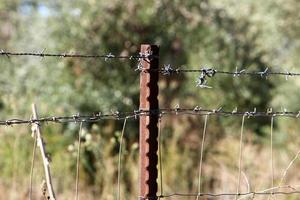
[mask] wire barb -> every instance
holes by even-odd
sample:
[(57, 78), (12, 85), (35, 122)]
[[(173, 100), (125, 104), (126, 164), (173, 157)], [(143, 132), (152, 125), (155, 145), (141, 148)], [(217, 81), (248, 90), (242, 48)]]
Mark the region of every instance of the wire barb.
[(202, 70), (201, 68), (201, 73), (198, 77), (196, 81), (197, 85), (196, 83), (196, 87), (205, 88), (213, 88), (207, 85), (207, 81), (206, 78), (208, 77), (210, 78), (214, 76), (216, 72), (217, 71), (213, 69), (209, 69), (203, 68)]
[(151, 61), (153, 58), (153, 53), (152, 51), (148, 51), (146, 52), (140, 52), (139, 55), (137, 69), (136, 67), (135, 71), (143, 71), (143, 66), (142, 62), (147, 59), (149, 61)]
[(257, 73), (260, 74), (261, 77), (267, 77), (269, 75), (268, 72), (269, 68), (267, 67), (264, 71), (260, 72)]
[(237, 66), (233, 75), (234, 77), (238, 77), (239, 76), (247, 70), (243, 69), (239, 71), (238, 72), (238, 68)]
[(164, 65), (161, 71), (163, 75), (169, 75), (167, 76), (171, 75), (172, 72), (173, 74), (174, 70), (170, 64), (166, 64), (168, 65)]

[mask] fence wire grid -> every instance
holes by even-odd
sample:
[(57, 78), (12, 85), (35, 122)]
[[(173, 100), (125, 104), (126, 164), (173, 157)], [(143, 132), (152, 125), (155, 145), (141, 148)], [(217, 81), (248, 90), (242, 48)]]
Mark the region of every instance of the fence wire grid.
[[(87, 115), (78, 114), (69, 116), (50, 116), (28, 119), (15, 118), (0, 120), (0, 126), (9, 126), (25, 124), (35, 127), (32, 134), (35, 139), (33, 149), (30, 177), (30, 199), (32, 199), (32, 179), (37, 147), (43, 148), (43, 139), (41, 135), (36, 135), (39, 130), (41, 123), (79, 123), (80, 125), (78, 136), (78, 144), (76, 164), (76, 181), (75, 200), (79, 199), (79, 170), (82, 127), (83, 123), (95, 123), (104, 120), (123, 120), (123, 126), (120, 138), (118, 158), (117, 200), (122, 199), (120, 190), (120, 186), (122, 171), (122, 158), (124, 155), (123, 146), (124, 135), (126, 132), (126, 124), (128, 119), (132, 119), (136, 120), (143, 116), (156, 116), (159, 118), (158, 153), (158, 161), (160, 194), (156, 196), (138, 197), (140, 199), (171, 199), (184, 197), (197, 199), (204, 198), (212, 199), (217, 198), (229, 197), (235, 200), (250, 199), (255, 199), (256, 196), (268, 196), (268, 199), (273, 199), (277, 196), (282, 195), (300, 195), (300, 185), (282, 185), (287, 173), (298, 157), (299, 153), (291, 161), (287, 166), (283, 174), (279, 185), (274, 185), (274, 168), (273, 137), (274, 119), (279, 117), (300, 118), (300, 111), (288, 111), (285, 109), (282, 111), (273, 111), (270, 107), (263, 111), (257, 111), (255, 108), (248, 111), (239, 111), (237, 108), (231, 111), (225, 110), (221, 108), (209, 109), (198, 106), (191, 108), (182, 108), (178, 106), (174, 108), (166, 108), (151, 110), (147, 110), (139, 109), (131, 111), (117, 111), (109, 113), (105, 113), (95, 112), (95, 114)], [(200, 152), (198, 182), (198, 190), (193, 193), (182, 193), (178, 192), (168, 193), (164, 193), (164, 166), (162, 160), (164, 153), (162, 149), (161, 134), (162, 129), (161, 127), (162, 119), (169, 115), (177, 116), (182, 115), (192, 115), (205, 116), (204, 121)], [(210, 116), (225, 117), (237, 117), (242, 118), (239, 144), (238, 171), (236, 191), (229, 193), (211, 193), (203, 192), (201, 186), (201, 182), (203, 178), (203, 154), (209, 121)], [(262, 190), (241, 192), (241, 179), (243, 167), (244, 155), (244, 131), (245, 119), (250, 118), (255, 118), (257, 117), (267, 117), (271, 119), (270, 130), (270, 157), (271, 187)], [(265, 78), (272, 76), (283, 76), (287, 79), (291, 77), (300, 77), (300, 73), (287, 71), (272, 71), (266, 68), (262, 71), (247, 71), (244, 69), (232, 71), (223, 71), (212, 68), (184, 69), (182, 67), (174, 68), (169, 64), (164, 66), (157, 70), (144, 70), (141, 65), (141, 60), (149, 60), (153, 59), (151, 52), (145, 54), (139, 53), (138, 55), (124, 56), (120, 56), (110, 53), (101, 55), (97, 54), (63, 53), (45, 53), (45, 50), (38, 52), (13, 52), (1, 50), (0, 55), (9, 58), (13, 56), (50, 57), (66, 58), (93, 59), (101, 58), (105, 60), (114, 59), (126, 59), (138, 61), (138, 66), (136, 70), (141, 73), (153, 71), (168, 76), (184, 73), (198, 73), (197, 86), (203, 88), (210, 87), (206, 85), (208, 78), (212, 78), (217, 74), (235, 77), (253, 76)], [(49, 161), (42, 151), (44, 165), (49, 167)], [(50, 200), (55, 199), (54, 194)], [(51, 197), (44, 194), (48, 199)], [(47, 186), (49, 191), (49, 184)]]

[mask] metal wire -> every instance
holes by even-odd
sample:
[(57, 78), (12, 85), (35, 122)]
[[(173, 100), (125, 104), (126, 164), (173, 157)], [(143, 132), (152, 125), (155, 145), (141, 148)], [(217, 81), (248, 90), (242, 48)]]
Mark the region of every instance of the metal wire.
[(300, 151), (298, 151), (296, 155), (294, 157), (290, 162), (287, 167), (284, 171), (284, 172), (280, 180), (279, 187), (281, 187), (286, 177), (289, 170), (292, 166), (294, 163), (298, 158), (300, 154)]
[(238, 170), (238, 174), (237, 189), (236, 188), (237, 192), (235, 198), (235, 200), (237, 200), (238, 197), (240, 192), (241, 176), (242, 169), (243, 165), (242, 167), (243, 155), (243, 140), (244, 130), (245, 114), (242, 118), (242, 121), (240, 133), (240, 138), (239, 151), (239, 155)]
[(75, 200), (78, 200), (79, 198), (79, 178), (80, 172), (79, 168), (80, 160), (81, 141), (82, 132), (83, 128), (82, 129), (83, 123), (82, 121), (80, 124), (78, 135), (78, 147), (77, 152), (76, 169), (76, 174), (75, 191)]
[(121, 194), (121, 177), (122, 173), (121, 169), (122, 165), (122, 155), (123, 157), (122, 152), (123, 143), (125, 128), (126, 128), (127, 118), (125, 118), (123, 125), (122, 132), (121, 132), (119, 148), (118, 161), (118, 167), (117, 184), (117, 200), (120, 200)]
[(183, 197), (198, 197), (196, 196), (205, 197), (218, 197), (233, 196), (237, 196), (235, 195), (241, 196), (258, 195), (258, 196), (269, 195), (289, 195), (300, 194), (300, 191), (296, 190), (297, 191), (283, 192), (285, 191), (271, 192), (252, 192), (238, 193), (240, 194), (234, 193), (194, 193), (172, 193), (161, 196), (151, 197), (139, 197), (139, 199), (147, 200), (160, 198), (164, 198)]
[(266, 70), (260, 71), (253, 71), (247, 72), (245, 69), (239, 70), (231, 71), (225, 71), (219, 70), (212, 68), (190, 69), (184, 69), (178, 68), (174, 69), (169, 63), (168, 65), (164, 65), (161, 69), (155, 70), (150, 70), (153, 71), (157, 71), (162, 74), (170, 76), (171, 75), (183, 73), (200, 73), (196, 81), (196, 86), (202, 88), (211, 88), (213, 87), (207, 85), (207, 78), (209, 78), (213, 77), (217, 74), (225, 75), (230, 76), (236, 77), (243, 76), (259, 76), (263, 78), (267, 78), (269, 76), (285, 76), (286, 81), (289, 77), (296, 76), (300, 76), (300, 73), (296, 72), (289, 72), (287, 69), (285, 72), (281, 71), (269, 71), (269, 68), (264, 69)]
[[(53, 116), (36, 119), (16, 119), (0, 120), (0, 126), (6, 126), (22, 124), (45, 123), (51, 122), (56, 123), (80, 123), (78, 155), (77, 160), (76, 189), (76, 199), (78, 199), (78, 183), (79, 171), (80, 149), (80, 139), (82, 128), (82, 123), (87, 122), (97, 122), (106, 119), (120, 120), (124, 118), (124, 122), (120, 142), (118, 163), (118, 184), (117, 199), (120, 199), (121, 158), (123, 138), (127, 119), (136, 119), (141, 116), (159, 115), (161, 118), (164, 115), (206, 115), (201, 148), (201, 155), (199, 167), (199, 172), (198, 193), (179, 193), (163, 194), (162, 181), (162, 163), (160, 141), (159, 144), (160, 164), (161, 192), (160, 196), (141, 198), (139, 199), (154, 199), (161, 198), (184, 197), (212, 197), (234, 196), (236, 200), (239, 196), (258, 195), (268, 195), (269, 197), (275, 195), (285, 195), (300, 194), (300, 191), (296, 190), (288, 192), (280, 191), (274, 191), (273, 141), (273, 123), (274, 117), (286, 117), (299, 118), (300, 114), (300, 111), (294, 111), (290, 112), (286, 111), (274, 112), (268, 109), (266, 112), (247, 111), (239, 112), (237, 110), (229, 111), (224, 111), (220, 108), (216, 109), (203, 109), (197, 106), (193, 108), (170, 108), (154, 110), (137, 110), (129, 112), (117, 112), (106, 114), (99, 113), (91, 115), (80, 115), (80, 114), (69, 116)], [(209, 115), (222, 116), (233, 116), (242, 117), (242, 123), (240, 141), (239, 170), (237, 192), (235, 193), (201, 193), (201, 174), (203, 151), (207, 120)], [(242, 165), (242, 147), (244, 123), (245, 117), (271, 117), (271, 158), (272, 188), (270, 192), (265, 191), (255, 192), (248, 191), (244, 193), (240, 193), (240, 184)], [(171, 65), (166, 65), (161, 69), (155, 70), (164, 75), (170, 75), (184, 73), (201, 73), (197, 80), (197, 87), (210, 88), (206, 84), (207, 78), (211, 78), (218, 74), (236, 77), (245, 76), (256, 76), (264, 78), (271, 76), (283, 76), (287, 79), (294, 76), (300, 76), (300, 73), (296, 72), (283, 71), (271, 71), (267, 68), (262, 71), (251, 71), (247, 72), (246, 70), (224, 71), (212, 68), (190, 69), (183, 69), (179, 68), (173, 69)], [(51, 57), (66, 58), (99, 59), (128, 59), (132, 60), (151, 59), (151, 54), (143, 54), (128, 56), (117, 56), (110, 53), (105, 55), (95, 54), (63, 53), (46, 53), (42, 52), (38, 53), (32, 52), (12, 52), (0, 50), (0, 56), (4, 56), (8, 57), (15, 56)], [(30, 198), (32, 195), (32, 180), (30, 180)], [(161, 127), (159, 127), (159, 142), (161, 135)], [(31, 178), (32, 179), (33, 164), (32, 163)], [(139, 65), (137, 70), (143, 70)], [(159, 126), (161, 126), (161, 119), (160, 117)]]
[[(206, 134), (207, 124), (209, 115), (206, 115), (205, 117), (203, 129), (202, 136), (201, 146), (200, 153), (199, 168), (198, 167), (199, 172), (198, 177), (198, 193), (201, 194), (201, 185), (202, 169), (203, 159), (204, 147), (206, 136), (205, 138)], [(198, 195), (196, 198), (196, 200), (198, 200), (200, 196)]]
[(213, 76), (219, 74), (228, 75), (236, 77), (241, 76), (258, 76), (265, 77), (274, 75), (281, 76), (291, 77), (292, 76), (300, 76), (300, 72), (289, 72), (287, 69), (285, 72), (281, 71), (269, 71), (269, 68), (264, 69), (266, 70), (260, 71), (251, 71), (247, 72), (245, 69), (241, 70), (229, 71), (225, 71), (212, 68), (189, 69), (185, 69), (179, 68), (173, 69), (170, 65), (163, 65), (165, 66), (160, 69), (155, 71), (158, 71), (164, 75), (178, 74), (183, 73), (200, 73), (204, 72), (205, 74)]
[[(160, 114), (165, 115), (207, 115), (228, 116), (238, 116), (240, 117), (245, 116), (250, 118), (251, 117), (288, 117), (299, 118), (300, 116), (300, 112), (298, 111), (292, 111), (294, 112), (286, 111), (270, 111), (269, 109), (265, 112), (257, 112), (256, 110), (252, 111), (235, 111), (237, 110), (229, 111), (225, 111), (221, 108), (213, 109), (203, 109), (199, 107), (194, 107), (196, 108), (185, 108), (165, 109), (161, 109), (159, 110)], [(155, 112), (151, 111), (151, 113), (155, 114)]]
[[(273, 189), (274, 185), (274, 161), (273, 156), (274, 158), (273, 153), (273, 131), (274, 121), (274, 117), (271, 118), (270, 133), (270, 150), (271, 164), (270, 162), (271, 168), (271, 186)], [(268, 198), (268, 199), (272, 198), (273, 200), (273, 194), (271, 194)]]
[(203, 109), (197, 106), (193, 108), (166, 108), (162, 109), (142, 110), (142, 109), (129, 112), (121, 112), (117, 111), (112, 113), (107, 113), (105, 114), (99, 113), (91, 115), (80, 115), (80, 114), (69, 116), (56, 116), (44, 117), (37, 119), (16, 119), (0, 120), (0, 126), (8, 126), (22, 124), (45, 123), (51, 122), (56, 123), (69, 123), (92, 122), (97, 122), (102, 120), (106, 120), (110, 119), (115, 120), (119, 120), (127, 118), (130, 119), (136, 119), (140, 116), (161, 115), (200, 115), (231, 116), (235, 116), (240, 117), (244, 116), (249, 118), (252, 117), (283, 117), (300, 118), (300, 111), (273, 111), (269, 108), (266, 112), (248, 111), (235, 111), (237, 110), (229, 111), (225, 111), (221, 108), (213, 109)]
[(97, 122), (106, 119), (110, 119), (119, 120), (127, 118), (131, 118), (138, 117), (136, 116), (139, 115), (134, 112), (122, 112), (124, 113), (114, 112), (116, 113), (106, 114), (101, 114), (101, 113), (90, 115), (78, 115), (80, 114), (69, 116), (57, 116), (45, 117), (37, 119), (18, 119), (0, 120), (0, 126), (6, 125), (6, 126), (22, 124), (44, 123), (52, 122), (55, 123), (70, 123), (91, 122)]
[(68, 58), (88, 58), (86, 59), (92, 58), (96, 59), (98, 58), (102, 58), (106, 60), (109, 59), (131, 59), (135, 60), (149, 58), (149, 56), (141, 55), (122, 56), (118, 56), (111, 53), (101, 55), (99, 54), (89, 54), (69, 53), (44, 53), (43, 51), (41, 52), (36, 53), (34, 52), (12, 52), (8, 51), (0, 50), (0, 56), (5, 56), (9, 58), (11, 56), (25, 56), (42, 57), (49, 57)]
[(159, 122), (158, 141), (158, 152), (159, 160), (158, 158), (159, 162), (159, 173), (160, 189), (160, 196), (163, 196), (164, 191), (163, 188), (163, 171), (162, 156), (163, 152), (162, 154), (162, 139), (161, 137), (162, 133), (161, 135), (162, 130), (161, 129), (162, 118), (160, 115), (159, 119), (158, 124)]
[(29, 192), (29, 200), (32, 200), (33, 199), (32, 195), (33, 187), (33, 175), (34, 167), (36, 156), (37, 139), (37, 135), (35, 133), (34, 135), (34, 130), (33, 132), (34, 142), (33, 146), (32, 157), (31, 163), (30, 174)]
[[(257, 195), (271, 195), (269, 194), (278, 195), (285, 195), (296, 194), (300, 194), (300, 191), (292, 191), (290, 192), (254, 192), (240, 193), (237, 195), (242, 196), (254, 194)], [(234, 193), (221, 193), (217, 194), (207, 193), (201, 193), (200, 196), (208, 196), (212, 197), (227, 196), (235, 196), (238, 194)], [(199, 194), (195, 193), (190, 194), (176, 193), (172, 193), (174, 194), (165, 195), (164, 198), (175, 196), (187, 196), (185, 197), (192, 196), (196, 196)]]
[[(203, 72), (207, 75), (211, 75), (220, 74), (236, 76), (242, 76), (246, 75), (253, 76), (260, 76), (265, 77), (273, 75), (285, 76), (287, 77), (296, 76), (300, 76), (300, 73), (296, 72), (290, 72), (286, 70), (285, 72), (279, 71), (269, 71), (269, 68), (267, 68), (263, 71), (255, 71), (247, 72), (245, 69), (232, 71), (224, 71), (211, 68), (187, 69), (183, 69), (179, 67), (175, 69), (169, 64), (164, 66), (160, 69), (154, 71), (158, 71), (165, 75), (177, 74), (182, 73), (203, 73)], [(151, 58), (154, 57), (150, 54), (144, 54), (124, 56), (120, 55), (115, 55), (111, 53), (105, 54), (92, 54), (70, 53), (44, 53), (45, 49), (40, 52), (13, 52), (4, 50), (0, 50), (0, 56), (4, 56), (8, 57), (15, 56), (20, 56), (45, 57), (71, 58), (102, 58), (106, 60), (109, 59), (131, 59), (135, 60)], [(138, 68), (139, 70), (143, 70), (142, 68)]]

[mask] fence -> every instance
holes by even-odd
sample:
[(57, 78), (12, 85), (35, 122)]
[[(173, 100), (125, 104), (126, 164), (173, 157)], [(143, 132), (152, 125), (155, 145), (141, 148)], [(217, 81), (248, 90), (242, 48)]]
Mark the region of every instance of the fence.
[[(110, 113), (97, 113), (90, 115), (57, 116), (56, 115), (39, 118), (35, 104), (32, 109), (33, 115), (33, 119), (12, 119), (0, 120), (0, 125), (5, 126), (10, 126), (24, 124), (31, 124), (33, 133), (32, 135), (35, 139), (31, 172), (32, 178), (35, 156), (35, 149), (39, 147), (43, 160), (43, 163), (46, 181), (46, 185), (44, 195), (48, 194), (47, 198), (52, 200), (56, 199), (55, 193), (53, 189), (50, 167), (50, 162), (47, 155), (40, 127), (41, 123), (80, 123), (80, 133), (82, 130), (82, 123), (92, 123), (107, 119), (124, 120), (119, 149), (118, 172), (118, 188), (117, 199), (120, 200), (120, 182), (122, 147), (124, 132), (127, 120), (131, 119), (135, 120), (139, 119), (140, 129), (140, 135), (139, 143), (140, 147), (139, 192), (139, 199), (157, 199), (177, 197), (214, 198), (234, 197), (235, 199), (254, 198), (257, 196), (267, 196), (272, 198), (278, 195), (289, 195), (296, 194), (300, 195), (300, 192), (291, 186), (282, 185), (287, 172), (298, 157), (299, 153), (291, 161), (287, 167), (278, 187), (274, 185), (273, 147), (273, 134), (274, 118), (281, 117), (300, 118), (300, 111), (274, 111), (269, 108), (263, 113), (255, 110), (242, 112), (235, 109), (231, 111), (226, 111), (221, 108), (212, 109), (208, 109), (197, 106), (190, 108), (182, 108), (178, 106), (174, 108), (159, 108), (158, 95), (159, 89), (158, 87), (159, 75), (170, 76), (181, 73), (200, 73), (196, 81), (196, 86), (202, 88), (212, 88), (208, 85), (208, 81), (218, 75), (223, 75), (236, 77), (249, 76), (259, 76), (263, 78), (270, 76), (283, 76), (287, 79), (294, 76), (300, 76), (300, 73), (285, 71), (272, 71), (268, 68), (262, 71), (249, 71), (236, 69), (235, 71), (223, 71), (212, 68), (190, 69), (185, 69), (181, 67), (174, 68), (169, 64), (159, 68), (159, 47), (155, 45), (141, 45), (141, 51), (139, 55), (125, 56), (117, 56), (110, 53), (105, 55), (92, 55), (72, 53), (57, 53), (53, 54), (41, 52), (40, 53), (26, 52), (16, 53), (1, 50), (0, 55), (9, 58), (12, 56), (29, 56), (48, 57), (69, 58), (92, 59), (103, 59), (106, 61), (110, 59), (123, 59), (138, 60), (138, 66), (136, 70), (140, 72), (140, 106), (138, 110), (126, 111), (118, 111)], [(176, 193), (164, 194), (163, 183), (163, 170), (161, 144), (161, 118), (167, 115), (196, 115), (205, 116), (199, 163), (198, 192), (192, 193)], [(236, 192), (230, 193), (208, 193), (202, 192), (201, 185), (203, 158), (203, 152), (205, 144), (207, 124), (209, 117), (214, 115), (219, 116), (236, 116), (242, 118), (241, 128), (240, 132), (238, 172)], [(271, 132), (270, 145), (271, 150), (270, 157), (271, 161), (272, 187), (261, 191), (240, 192), (243, 163), (243, 148), (244, 126), (245, 118), (254, 118), (258, 117), (267, 117), (271, 119), (271, 123), (270, 128)], [(78, 193), (80, 150), (81, 138), (79, 133), (78, 141), (76, 186), (76, 199), (78, 199)], [(160, 185), (160, 193), (158, 196), (158, 174)], [(291, 191), (278, 191), (281, 189), (288, 189)], [(29, 193), (31, 199), (32, 193), (32, 189)], [(30, 184), (32, 188), (32, 179)]]

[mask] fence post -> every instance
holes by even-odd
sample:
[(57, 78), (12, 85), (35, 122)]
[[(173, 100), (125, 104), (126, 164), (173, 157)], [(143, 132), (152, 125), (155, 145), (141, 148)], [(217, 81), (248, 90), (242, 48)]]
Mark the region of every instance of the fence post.
[[(157, 178), (158, 172), (157, 167), (158, 159), (157, 155), (158, 145), (158, 115), (151, 115), (147, 116), (140, 116), (139, 150), (140, 157), (139, 182), (139, 199), (157, 199), (156, 195), (157, 191)], [(147, 53), (151, 53), (151, 59), (146, 58), (141, 60), (141, 64), (142, 68), (140, 75), (140, 110), (155, 110), (159, 109), (158, 98), (158, 82), (159, 74), (158, 70), (159, 60), (159, 47), (156, 45), (143, 44), (141, 47), (141, 55), (147, 55)]]

